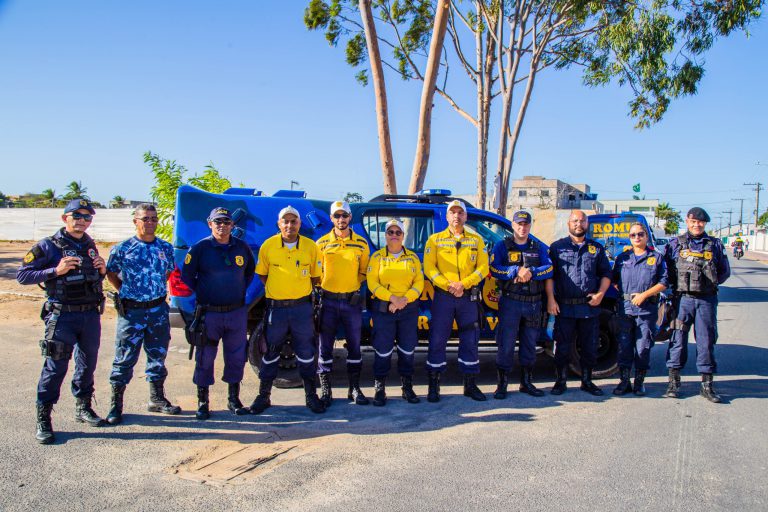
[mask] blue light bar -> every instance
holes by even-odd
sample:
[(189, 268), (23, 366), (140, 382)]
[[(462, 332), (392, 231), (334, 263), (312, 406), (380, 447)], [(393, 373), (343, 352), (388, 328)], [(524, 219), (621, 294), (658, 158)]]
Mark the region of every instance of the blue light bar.
[(425, 189), (416, 193), (417, 196), (434, 195), (451, 196), (451, 191), (447, 189)]

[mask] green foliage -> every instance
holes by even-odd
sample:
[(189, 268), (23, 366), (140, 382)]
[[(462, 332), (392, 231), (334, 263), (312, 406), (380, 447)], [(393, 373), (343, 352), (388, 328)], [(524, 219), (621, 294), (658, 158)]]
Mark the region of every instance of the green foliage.
[(763, 213), (763, 214), (759, 216), (758, 221), (758, 226), (762, 228), (768, 228), (768, 211), (767, 211)]
[(670, 235), (677, 234), (679, 230), (679, 222), (676, 220), (672, 219), (667, 221), (664, 228), (665, 234)]
[(343, 199), (349, 203), (354, 203), (363, 202), (364, 200), (363, 195), (357, 192), (347, 192), (344, 197)]
[(87, 188), (82, 186), (82, 182), (76, 181), (71, 181), (66, 187), (67, 191), (63, 197), (66, 200), (70, 200), (79, 198), (90, 199), (87, 193)]
[(665, 225), (664, 229), (666, 234), (673, 234), (677, 233), (682, 219), (680, 212), (672, 208), (667, 201), (667, 203), (660, 203), (656, 209), (655, 212), (657, 218), (665, 221)]
[(212, 163), (206, 166), (202, 174), (192, 176), (185, 180), (188, 170), (174, 160), (167, 160), (148, 151), (144, 155), (144, 162), (149, 165), (153, 176), (154, 183), (151, 189), (151, 195), (157, 207), (159, 222), (156, 235), (167, 240), (171, 240), (173, 232), (173, 225), (176, 202), (176, 194), (179, 187), (186, 183), (207, 191), (215, 193), (220, 193), (232, 186), (229, 179), (222, 176)]

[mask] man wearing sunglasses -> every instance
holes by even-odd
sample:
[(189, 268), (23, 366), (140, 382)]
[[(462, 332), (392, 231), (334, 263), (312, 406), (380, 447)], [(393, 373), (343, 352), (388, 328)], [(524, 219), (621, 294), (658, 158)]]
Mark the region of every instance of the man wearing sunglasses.
[(689, 210), (686, 217), (687, 232), (671, 240), (665, 254), (670, 284), (674, 292), (673, 305), (676, 315), (672, 325), (673, 329), (668, 348), (666, 365), (669, 371), (669, 381), (665, 397), (678, 398), (680, 390), (680, 373), (687, 361), (689, 331), (694, 328), (696, 340), (696, 367), (702, 378), (700, 394), (712, 403), (723, 401), (713, 388), (713, 375), (717, 370), (714, 350), (717, 339), (717, 320), (718, 288), (730, 277), (730, 267), (726, 253), (720, 239), (707, 235), (705, 228), (710, 219), (706, 211), (698, 206)]
[(224, 359), (224, 368), (222, 380), (228, 384), (228, 408), (233, 414), (242, 415), (249, 413), (239, 398), (241, 383), (247, 358), (247, 323), (248, 309), (245, 303), (246, 290), (255, 276), (255, 259), (248, 243), (231, 235), (234, 223), (229, 209), (218, 207), (213, 209), (207, 219), (211, 234), (191, 247), (185, 258), (180, 277), (196, 293), (197, 309), (196, 316), (202, 321), (205, 344), (196, 348), (193, 382), (197, 385), (198, 407), (196, 417), (201, 420), (210, 418), (209, 397), (209, 386), (214, 385), (214, 364), (218, 350), (218, 344), (221, 339)]
[(430, 324), (428, 354), (426, 365), (429, 379), (428, 402), (438, 402), (440, 398), (439, 377), (446, 369), (446, 348), (455, 318), (459, 336), (458, 359), (460, 369), (464, 376), (464, 395), (478, 401), (486, 401), (486, 397), (476, 385), (475, 378), (480, 371), (478, 350), (481, 315), (479, 301), (483, 298), (479, 286), (489, 272), (488, 257), (482, 238), (464, 229), (468, 213), (464, 203), (454, 199), (446, 207), (446, 218), (448, 228), (429, 237), (425, 246), (424, 261), (424, 274), (433, 284), (435, 293), (431, 309), (432, 318)]
[(106, 273), (106, 265), (93, 240), (85, 231), (90, 227), (95, 211), (89, 200), (80, 198), (68, 202), (61, 218), (65, 226), (53, 235), (35, 244), (25, 257), (16, 277), (20, 284), (43, 284), (48, 298), (41, 314), (46, 326), (44, 338), (40, 344), (45, 361), (37, 388), (37, 423), (36, 440), (42, 444), (52, 444), (55, 439), (51, 421), (51, 412), (60, 395), (60, 389), (67, 372), (70, 358), (75, 357), (75, 370), (72, 380), (72, 392), (76, 399), (75, 420), (97, 427), (103, 426), (104, 422), (93, 410), (91, 406), (94, 389), (94, 376), (100, 342), (100, 315), (103, 310), (102, 282)]
[(364, 280), (369, 258), (369, 247), (367, 241), (361, 236), (353, 232), (349, 226), (351, 221), (351, 210), (347, 201), (336, 201), (331, 204), (330, 213), (334, 227), (330, 232), (317, 240), (322, 269), (318, 371), (321, 387), (321, 399), (327, 408), (332, 404), (332, 389), (331, 376), (333, 360), (333, 349), (338, 329), (341, 324), (344, 329), (347, 354), (346, 366), (349, 384), (347, 397), (349, 401), (359, 405), (366, 405), (370, 402), (364, 395), (360, 387), (360, 376), (362, 364), (362, 356), (360, 346), (362, 319), (362, 298), (360, 292), (360, 284)]
[(173, 415), (181, 413), (181, 408), (172, 404), (164, 395), (164, 383), (168, 373), (165, 364), (170, 338), (169, 307), (166, 301), (166, 282), (174, 267), (174, 252), (171, 244), (154, 236), (158, 223), (156, 207), (149, 203), (142, 203), (135, 209), (133, 220), (137, 235), (118, 244), (111, 250), (107, 265), (107, 278), (118, 292), (115, 302), (118, 313), (115, 346), (115, 356), (110, 377), (112, 391), (111, 406), (106, 421), (112, 425), (122, 423), (123, 397), (126, 387), (131, 380), (143, 346), (147, 361), (145, 373), (149, 386), (149, 396), (148, 411)]
[(497, 279), (501, 292), (499, 303), (499, 323), (496, 330), (498, 386), (494, 394), (494, 399), (505, 399), (508, 393), (508, 374), (512, 368), (514, 357), (516, 340), (519, 339), (520, 391), (536, 397), (545, 395), (533, 383), (532, 371), (536, 356), (536, 347), (542, 328), (542, 302), (547, 280), (551, 279), (553, 270), (546, 246), (530, 235), (531, 215), (523, 210), (514, 213), (512, 221), (513, 234), (496, 243), (491, 254), (490, 269), (491, 275)]

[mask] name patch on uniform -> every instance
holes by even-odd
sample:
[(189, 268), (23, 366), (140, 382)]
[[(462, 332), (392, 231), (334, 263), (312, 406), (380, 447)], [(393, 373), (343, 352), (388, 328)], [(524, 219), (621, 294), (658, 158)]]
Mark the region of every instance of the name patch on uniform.
[(596, 247), (592, 245), (588, 245), (588, 252), (591, 254), (596, 254), (597, 250), (597, 248)]
[(649, 257), (647, 260), (647, 264), (651, 266), (656, 264), (656, 257)]
[(521, 253), (519, 252), (513, 251), (509, 251), (508, 253), (508, 257), (510, 262), (513, 263), (519, 262), (521, 257)]
[(244, 264), (244, 260), (243, 256), (239, 255), (238, 254), (235, 258), (235, 262), (237, 266), (243, 266)]
[(188, 254), (185, 256), (184, 262), (185, 264), (189, 264), (190, 263), (192, 258), (190, 253), (186, 253)]
[(25, 255), (24, 260), (23, 258), (24, 263), (28, 264), (32, 262), (33, 261), (35, 257), (33, 253), (30, 251)]

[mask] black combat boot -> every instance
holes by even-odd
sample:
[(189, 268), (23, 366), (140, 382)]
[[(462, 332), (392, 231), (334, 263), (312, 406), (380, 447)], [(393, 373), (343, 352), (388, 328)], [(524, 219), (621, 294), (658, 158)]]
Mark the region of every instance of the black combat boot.
[(37, 415), (36, 440), (41, 444), (52, 444), (55, 440), (54, 433), (52, 427), (51, 415), (53, 407), (53, 404), (49, 403), (50, 404), (37, 404)]
[(476, 401), (486, 401), (487, 398), (481, 391), (477, 386), (475, 382), (475, 375), (465, 374), (463, 378), (464, 384), (464, 390), (463, 392), (464, 396), (471, 398)]
[(381, 377), (379, 378), (375, 378), (374, 383), (374, 390), (375, 392), (373, 400), (373, 406), (382, 406), (386, 405), (387, 401), (386, 390), (386, 377)]
[(520, 392), (528, 394), (531, 396), (538, 397), (544, 396), (544, 392), (536, 387), (533, 383), (532, 368), (530, 367), (522, 367), (521, 370), (521, 378), (519, 390)]
[(440, 401), (440, 373), (436, 372), (428, 372), (428, 394), (427, 398), (428, 402), (434, 403)]
[(363, 393), (362, 389), (360, 387), (360, 372), (354, 372), (349, 374), (349, 379), (348, 400), (355, 403), (357, 405), (367, 405), (370, 403), (367, 397)]
[(701, 373), (702, 379), (700, 394), (708, 400), (713, 403), (721, 403), (722, 399), (720, 395), (714, 390), (713, 385), (713, 374), (709, 373)]
[(106, 418), (106, 422), (111, 425), (116, 425), (122, 422), (123, 402), (124, 393), (126, 386), (118, 384), (112, 384), (112, 391), (110, 409)]
[(601, 396), (604, 394), (603, 391), (592, 382), (592, 368), (583, 368), (582, 371), (581, 384), (580, 389), (584, 391), (589, 393), (594, 396)]
[(197, 388), (198, 408), (195, 415), (197, 420), (206, 420), (210, 418), (209, 403), (209, 388), (206, 386), (198, 386)]
[(680, 369), (670, 368), (669, 371), (669, 380), (667, 390), (663, 396), (667, 398), (678, 398), (680, 390)]
[(613, 391), (613, 394), (620, 396), (632, 392), (632, 385), (630, 379), (630, 368), (621, 367), (619, 368), (620, 374), (620, 381)]
[(244, 415), (249, 414), (249, 408), (244, 407), (239, 397), (240, 391), (240, 383), (228, 383), (228, 402), (227, 406), (230, 412), (236, 415)]
[(161, 379), (149, 383), (150, 389), (150, 396), (147, 408), (148, 411), (170, 415), (178, 415), (181, 411), (181, 407), (173, 404), (165, 397), (164, 390), (164, 385), (165, 379)]
[(420, 398), (416, 394), (413, 389), (412, 376), (401, 376), (401, 380), (402, 398), (408, 402), (408, 403), (415, 404), (420, 402)]
[(567, 371), (565, 367), (556, 367), (556, 380), (551, 391), (551, 394), (556, 395), (560, 395), (564, 393), (567, 389)]
[(75, 420), (82, 423), (87, 423), (94, 427), (101, 427), (105, 425), (105, 421), (96, 414), (91, 405), (92, 399), (91, 395), (76, 399)]
[(254, 400), (249, 409), (250, 413), (255, 415), (261, 413), (271, 406), (271, 393), (273, 382), (272, 380), (261, 380), (260, 382), (258, 395)]
[(314, 377), (303, 378), (303, 383), (305, 394), (305, 402), (307, 407), (314, 413), (324, 413), (326, 409), (323, 403), (318, 396), (316, 392), (316, 385)]
[(644, 384), (645, 377), (648, 370), (642, 370), (636, 369), (634, 382), (633, 389), (633, 393), (637, 396), (643, 396), (646, 394), (646, 390)]
[(508, 394), (508, 375), (507, 371), (497, 367), (498, 384), (493, 396), (494, 399), (505, 399)]
[(319, 377), (321, 389), (321, 394), (320, 399), (323, 403), (326, 408), (330, 407), (332, 404), (332, 392), (331, 373), (320, 373)]

